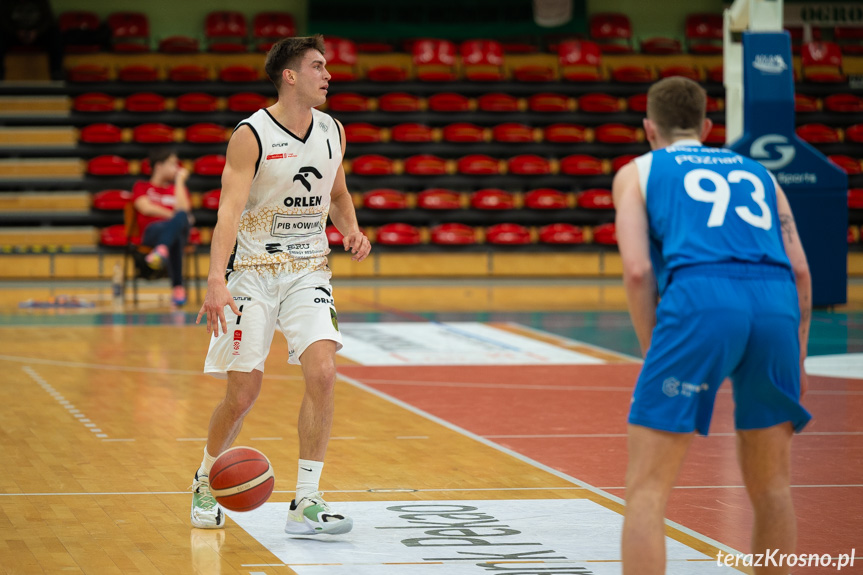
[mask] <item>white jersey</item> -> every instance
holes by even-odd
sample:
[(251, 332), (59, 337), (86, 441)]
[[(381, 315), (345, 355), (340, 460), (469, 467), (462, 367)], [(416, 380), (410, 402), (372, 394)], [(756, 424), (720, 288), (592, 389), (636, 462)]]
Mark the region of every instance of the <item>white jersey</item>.
[(333, 183), (342, 161), (341, 136), (335, 119), (324, 113), (312, 108), (312, 122), (303, 140), (284, 127), (264, 108), (237, 125), (249, 125), (256, 137), (259, 148), (259, 157), (248, 199), (240, 220), (236, 246), (227, 270), (251, 269), (262, 273), (281, 273), (298, 277), (314, 271), (327, 269), (328, 241), (325, 232)]

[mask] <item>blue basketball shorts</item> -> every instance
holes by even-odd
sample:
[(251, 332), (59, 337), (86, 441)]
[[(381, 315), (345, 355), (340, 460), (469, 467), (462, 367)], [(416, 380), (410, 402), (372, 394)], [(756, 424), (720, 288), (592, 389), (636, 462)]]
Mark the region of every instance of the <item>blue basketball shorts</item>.
[(708, 434), (716, 395), (723, 381), (730, 377), (735, 405), (735, 425), (738, 430), (761, 429), (789, 421), (799, 433), (812, 417), (800, 403), (799, 308), (797, 291), (789, 270), (776, 266), (741, 264), (699, 265), (676, 271), (657, 308), (657, 322), (648, 352), (633, 395), (628, 423), (671, 432)]

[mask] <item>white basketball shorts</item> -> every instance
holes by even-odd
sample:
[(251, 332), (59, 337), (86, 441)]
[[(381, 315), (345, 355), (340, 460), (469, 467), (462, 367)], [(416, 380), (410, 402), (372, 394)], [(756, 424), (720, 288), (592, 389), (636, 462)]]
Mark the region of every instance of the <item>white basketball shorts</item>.
[(227, 306), (224, 311), (227, 323), (227, 333), (211, 337), (204, 372), (219, 378), (226, 378), (228, 371), (250, 372), (254, 370), (263, 370), (276, 328), (286, 336), (289, 350), (289, 363), (299, 365), (302, 354), (312, 343), (322, 340), (336, 341), (337, 351), (343, 347), (328, 271), (318, 271), (296, 278), (290, 278), (259, 274), (245, 269), (230, 273), (227, 287), (242, 315), (238, 316)]

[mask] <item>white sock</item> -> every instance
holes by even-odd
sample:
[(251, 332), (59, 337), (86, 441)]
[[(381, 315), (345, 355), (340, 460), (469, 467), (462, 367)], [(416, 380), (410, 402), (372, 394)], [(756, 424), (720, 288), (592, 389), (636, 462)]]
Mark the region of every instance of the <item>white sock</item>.
[(319, 483), (324, 463), (325, 462), (299, 459), (298, 468), (298, 476), (296, 490), (296, 501), (319, 490)]
[(207, 450), (207, 448), (205, 445), (203, 459), (198, 471), (198, 476), (206, 475), (208, 476), (211, 469), (217, 457), (211, 456)]

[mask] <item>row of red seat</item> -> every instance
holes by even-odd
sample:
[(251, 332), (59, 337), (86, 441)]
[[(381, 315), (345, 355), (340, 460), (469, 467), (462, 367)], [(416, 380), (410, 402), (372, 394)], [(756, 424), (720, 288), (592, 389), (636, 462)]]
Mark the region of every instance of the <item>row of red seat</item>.
[(96, 92), (88, 92), (75, 97), (72, 104), (72, 109), (77, 112), (90, 113), (111, 113), (120, 109), (136, 113), (162, 113), (170, 108), (183, 113), (211, 113), (224, 109), (231, 112), (252, 113), (268, 105), (269, 99), (261, 94), (246, 92), (235, 93), (222, 100), (210, 94), (198, 92), (185, 93), (173, 99), (151, 92), (141, 92), (132, 94), (124, 98), (118, 98), (108, 94)]
[[(234, 11), (213, 11), (206, 16), (203, 29), (208, 51), (234, 53), (247, 51), (249, 31), (245, 17), (242, 13)], [(108, 16), (105, 23), (110, 31), (112, 50), (121, 53), (141, 53), (150, 51), (150, 28), (147, 14), (140, 12), (115, 12)], [(276, 40), (295, 35), (296, 29), (292, 15), (285, 12), (262, 12), (255, 15), (252, 27), (251, 42), (256, 50), (267, 52)], [(88, 31), (97, 31), (102, 25), (97, 13), (86, 11), (72, 11), (61, 14), (58, 22), (62, 33)], [(199, 51), (199, 41), (195, 38), (180, 35), (161, 39), (158, 50), (169, 53), (194, 53)], [(100, 51), (103, 47), (94, 42), (82, 43), (66, 43), (66, 52), (71, 53), (87, 53)]]

